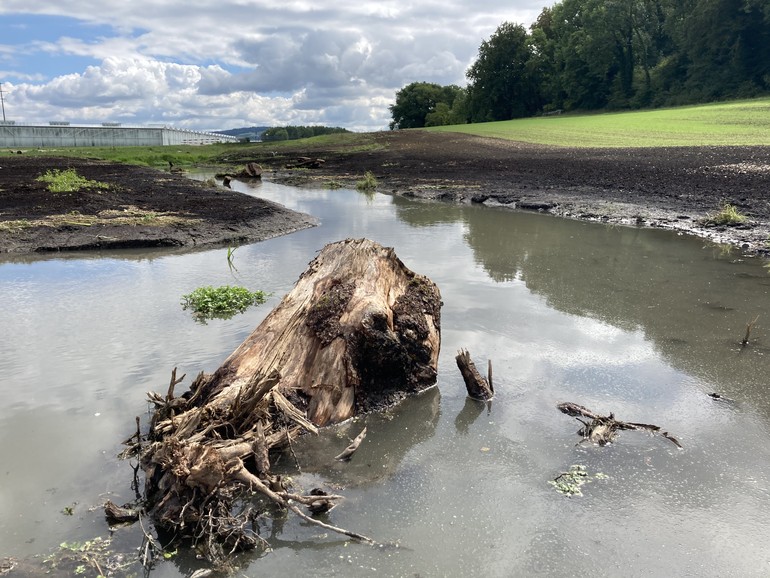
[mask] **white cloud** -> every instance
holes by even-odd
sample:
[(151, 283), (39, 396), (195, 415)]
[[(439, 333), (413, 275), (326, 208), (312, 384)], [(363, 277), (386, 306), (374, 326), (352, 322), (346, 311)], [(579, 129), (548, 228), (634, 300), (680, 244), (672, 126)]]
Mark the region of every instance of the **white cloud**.
[[(29, 39), (22, 45), (0, 45), (0, 63), (11, 111), (28, 122), (64, 118), (77, 122), (120, 120), (127, 122), (172, 122), (188, 128), (213, 129), (253, 124), (334, 124), (357, 130), (385, 129), (390, 119), (387, 108), (398, 89), (414, 80), (465, 85), (465, 71), (476, 56), (479, 45), (505, 20), (529, 24), (545, 4), (528, 0), (501, 7), (498, 2), (483, 0), (472, 4), (457, 1), (413, 3), (402, 0), (317, 2), (277, 0), (191, 0), (181, 1), (119, 0), (2, 0), (0, 14), (14, 17), (55, 16), (73, 18), (62, 36), (28, 27)], [(62, 67), (44, 76), (34, 66), (44, 57)]]

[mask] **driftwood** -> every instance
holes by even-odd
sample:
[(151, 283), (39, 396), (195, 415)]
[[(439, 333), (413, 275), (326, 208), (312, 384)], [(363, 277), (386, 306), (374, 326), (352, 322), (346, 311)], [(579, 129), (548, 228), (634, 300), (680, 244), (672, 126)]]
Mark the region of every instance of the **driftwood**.
[[(660, 434), (681, 449), (682, 446), (678, 440), (665, 431), (661, 432), (661, 428), (655, 425), (631, 422), (625, 422), (615, 419), (614, 414), (603, 416), (575, 403), (565, 402), (557, 405), (558, 409), (565, 414), (576, 417), (583, 426), (577, 433), (583, 437), (580, 443), (589, 442), (602, 446), (613, 442), (617, 437), (619, 430), (641, 430), (656, 434)], [(583, 421), (580, 417), (587, 418), (591, 422)]]
[(747, 323), (744, 337), (741, 342), (742, 347), (746, 347), (749, 344), (751, 332), (753, 328), (759, 319), (759, 314), (753, 320)]
[(104, 505), (105, 514), (108, 521), (111, 524), (130, 523), (138, 521), (141, 513), (135, 508), (117, 505), (110, 500), (108, 500)]
[(335, 457), (336, 460), (342, 461), (346, 461), (350, 460), (352, 456), (357, 450), (361, 443), (366, 437), (366, 428), (365, 426), (361, 433), (357, 436), (351, 442), (340, 454)]
[(460, 350), (456, 356), (456, 362), (464, 380), (468, 394), (472, 398), (485, 401), (491, 399), (494, 395), (494, 391), (492, 381), (492, 370), (491, 359), (488, 364), (488, 378), (484, 378), (478, 371), (467, 350)]
[(294, 161), (286, 165), (286, 168), (319, 168), (325, 163), (324, 159), (317, 158), (303, 157), (299, 157)]
[(293, 289), (213, 375), (199, 374), (186, 394), (175, 397), (174, 388), (181, 381), (174, 370), (166, 395), (148, 394), (155, 409), (146, 439), (136, 439), (133, 446), (145, 475), (145, 510), (159, 526), (179, 537), (190, 537), (212, 560), (221, 561), (225, 552), (257, 546), (259, 539), (251, 529), (256, 512), (249, 508), (236, 514), (231, 509), (243, 488), (262, 495), (267, 500), (329, 530), (367, 541), (366, 537), (309, 517), (298, 506), (305, 505), (314, 513), (329, 511), (343, 496), (333, 494), (295, 493), (270, 471), (271, 454), (286, 447), (301, 432), (318, 433), (318, 426), (336, 423), (366, 411), (381, 408), (435, 383), (440, 341), (440, 291), (429, 279), (409, 271), (390, 249), (361, 238), (326, 245), (301, 276)]

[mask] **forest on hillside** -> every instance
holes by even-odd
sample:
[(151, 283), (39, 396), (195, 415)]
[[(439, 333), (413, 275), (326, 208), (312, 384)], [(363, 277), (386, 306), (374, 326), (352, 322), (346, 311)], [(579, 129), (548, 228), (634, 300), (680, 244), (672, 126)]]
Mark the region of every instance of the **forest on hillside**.
[(391, 107), (391, 129), (502, 120), (565, 111), (615, 110), (669, 106), (757, 96), (770, 93), (770, 2), (766, 0), (563, 0), (543, 9), (531, 27), (508, 22), (501, 24), (490, 38), (482, 42), (477, 59), (467, 71), (468, 86), (444, 85), (416, 81), (396, 92), (396, 101)]

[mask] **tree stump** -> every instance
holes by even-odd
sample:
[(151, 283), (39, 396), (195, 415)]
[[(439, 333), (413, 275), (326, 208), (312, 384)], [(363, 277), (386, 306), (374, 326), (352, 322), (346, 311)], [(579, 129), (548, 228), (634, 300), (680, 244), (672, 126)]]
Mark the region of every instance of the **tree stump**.
[[(200, 373), (185, 396), (174, 397), (175, 371), (166, 395), (149, 394), (156, 407), (146, 441), (137, 437), (135, 448), (145, 474), (145, 506), (158, 524), (176, 535), (194, 538), (215, 559), (210, 545), (220, 543), (228, 550), (254, 546), (258, 540), (249, 532), (248, 511), (234, 516), (231, 510), (238, 487), (246, 486), (304, 517), (295, 504), (313, 505), (313, 511), (327, 511), (341, 495), (292, 495), (270, 471), (270, 451), (282, 447), (302, 431), (317, 432), (317, 427), (339, 422), (360, 413), (380, 409), (435, 384), (440, 344), (440, 292), (432, 281), (407, 269), (392, 250), (365, 239), (332, 242), (319, 253), (282, 301), (212, 375)], [(363, 537), (328, 525), (323, 525), (354, 537)]]

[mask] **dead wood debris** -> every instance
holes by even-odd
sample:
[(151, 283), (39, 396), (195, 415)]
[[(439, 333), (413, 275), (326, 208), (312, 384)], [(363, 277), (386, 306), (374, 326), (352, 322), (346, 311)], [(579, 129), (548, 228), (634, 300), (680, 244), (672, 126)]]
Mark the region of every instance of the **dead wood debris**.
[[(147, 394), (154, 408), (147, 433), (140, 432), (130, 437), (127, 454), (137, 458), (144, 476), (143, 517), (179, 539), (189, 539), (209, 560), (225, 563), (233, 551), (257, 547), (262, 542), (257, 532), (257, 519), (287, 509), (311, 523), (367, 543), (367, 537), (312, 518), (313, 513), (327, 513), (343, 499), (341, 495), (305, 494), (271, 472), (271, 461), (284, 449), (291, 453), (291, 441), (303, 432), (318, 433), (318, 427), (339, 423), (359, 414), (381, 409), (435, 384), (440, 346), (440, 291), (428, 278), (410, 271), (392, 250), (366, 239), (348, 239), (325, 246), (308, 266), (290, 292), (213, 374), (199, 374), (184, 395), (174, 394), (180, 380), (174, 370), (166, 392)], [(243, 499), (251, 491), (261, 500)]]
[[(317, 429), (274, 387), (280, 380), (280, 374), (257, 375), (232, 399), (215, 404), (195, 405), (198, 394), (210, 377), (200, 373), (187, 394), (174, 398), (174, 388), (181, 380), (174, 369), (166, 396), (149, 392), (148, 397), (155, 407), (149, 432), (141, 440), (133, 436), (126, 441), (132, 446), (128, 453), (138, 457), (146, 477), (144, 512), (163, 528), (191, 541), (215, 566), (226, 567), (228, 556), (237, 551), (253, 548), (263, 542), (254, 530), (254, 522), (260, 514), (251, 508), (233, 513), (235, 500), (246, 492), (258, 493), (280, 508), (289, 509), (308, 522), (367, 543), (374, 543), (370, 538), (320, 521), (302, 512), (297, 504), (304, 505), (313, 513), (328, 512), (342, 499), (342, 495), (311, 493), (307, 495), (292, 493), (285, 488), (281, 478), (270, 473), (270, 451), (284, 447), (302, 431), (317, 433)], [(110, 521), (138, 520), (140, 512), (127, 510), (107, 501), (105, 512)], [(152, 543), (147, 543), (144, 549), (143, 562), (151, 562)]]
[(358, 434), (345, 449), (345, 450), (335, 457), (336, 460), (343, 461), (349, 461), (360, 445), (363, 440), (365, 439), (367, 431), (367, 427), (364, 427), (360, 434)]
[[(588, 442), (602, 446), (613, 442), (617, 437), (620, 430), (642, 430), (655, 434), (659, 434), (673, 443), (681, 450), (682, 446), (678, 440), (665, 431), (661, 432), (661, 428), (655, 425), (631, 422), (625, 422), (615, 419), (614, 414), (603, 416), (575, 403), (565, 402), (556, 406), (563, 413), (575, 417), (583, 426), (577, 433), (583, 437), (580, 443)], [(586, 418), (592, 421), (583, 421), (580, 417)]]
[(751, 332), (753, 328), (759, 319), (759, 314), (753, 320), (746, 324), (746, 328), (745, 335), (741, 342), (742, 347), (746, 347), (749, 344)]
[(491, 359), (488, 363), (488, 377), (484, 378), (479, 372), (471, 358), (470, 354), (467, 350), (461, 349), (456, 356), (456, 362), (464, 380), (468, 394), (471, 398), (485, 401), (494, 398), (494, 391), (492, 381), (492, 370)]
[(320, 168), (325, 162), (325, 160), (320, 158), (302, 157), (298, 157), (294, 162), (286, 164), (286, 169), (297, 168)]

